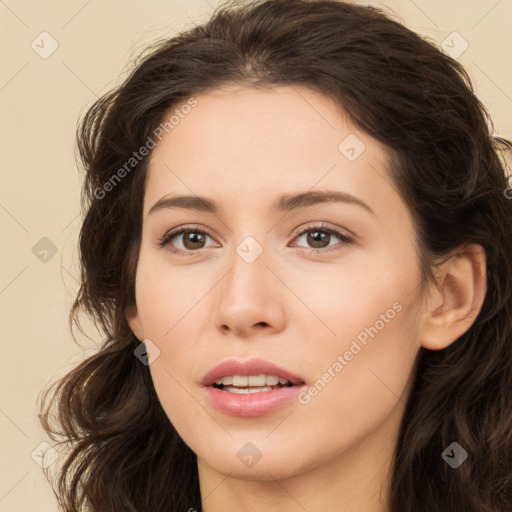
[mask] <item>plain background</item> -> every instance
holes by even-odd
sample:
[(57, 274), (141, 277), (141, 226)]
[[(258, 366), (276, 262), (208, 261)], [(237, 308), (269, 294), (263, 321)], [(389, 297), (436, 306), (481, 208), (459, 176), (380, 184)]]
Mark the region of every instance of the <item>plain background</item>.
[[(2, 62), (0, 73), (0, 139), (2, 143), (0, 203), (0, 219), (2, 238), (0, 288), (0, 317), (3, 325), (0, 413), (0, 512), (57, 511), (56, 501), (39, 465), (32, 459), (32, 453), (46, 438), (38, 424), (36, 402), (39, 393), (58, 377), (62, 376), (94, 349), (94, 343), (77, 335), (80, 346), (74, 342), (67, 325), (68, 311), (77, 289), (77, 237), (80, 226), (80, 191), (81, 177), (76, 168), (74, 152), (76, 122), (96, 98), (118, 84), (132, 57), (149, 42), (192, 27), (195, 22), (205, 21), (220, 2), (216, 0), (170, 0), (166, 1), (86, 0), (46, 1), (0, 0), (0, 35)], [(510, 57), (512, 46), (512, 0), (389, 0), (382, 2), (366, 2), (393, 12), (408, 27), (442, 45), (445, 40), (456, 50), (462, 50), (465, 40), (469, 46), (457, 59), (468, 69), (478, 95), (493, 117), (496, 135), (512, 138), (512, 72)], [(101, 340), (91, 328), (89, 333), (95, 343)], [(50, 56), (46, 54), (57, 44), (57, 48)]]

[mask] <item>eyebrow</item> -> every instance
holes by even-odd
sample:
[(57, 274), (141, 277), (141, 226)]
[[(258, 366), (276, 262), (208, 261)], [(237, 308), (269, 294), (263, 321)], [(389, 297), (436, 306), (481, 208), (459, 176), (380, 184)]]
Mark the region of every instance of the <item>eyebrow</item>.
[[(293, 194), (286, 194), (279, 197), (272, 205), (270, 209), (271, 213), (288, 212), (324, 203), (341, 203), (358, 205), (376, 217), (375, 212), (365, 202), (350, 194), (333, 190), (326, 190), (324, 191), (310, 191)], [(215, 201), (206, 197), (198, 196), (172, 196), (166, 195), (156, 202), (151, 208), (148, 213), (149, 215), (163, 209), (181, 208), (201, 212), (216, 214), (220, 213), (220, 207)]]

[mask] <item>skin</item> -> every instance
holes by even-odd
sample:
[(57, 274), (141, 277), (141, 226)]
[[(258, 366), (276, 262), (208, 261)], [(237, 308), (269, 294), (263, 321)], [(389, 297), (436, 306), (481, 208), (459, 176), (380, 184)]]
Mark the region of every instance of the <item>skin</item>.
[[(259, 89), (231, 87), (196, 96), (198, 105), (158, 143), (150, 158), (144, 201), (143, 232), (136, 279), (136, 307), (127, 309), (126, 318), (139, 340), (150, 339), (161, 351), (150, 367), (155, 388), (167, 416), (185, 442), (197, 455), (203, 511), (210, 512), (230, 510), (384, 512), (388, 497), (389, 470), (420, 346), (436, 351), (445, 348), (469, 328), (480, 310), (485, 294), (485, 254), (480, 246), (469, 246), (440, 267), (437, 275), (439, 286), (422, 286), (411, 215), (387, 173), (387, 148), (350, 124), (331, 99), (300, 86)], [(306, 404), (293, 400), (271, 414), (255, 418), (235, 418), (216, 411), (207, 400), (199, 383), (212, 366), (231, 358), (246, 360), (255, 357), (267, 359), (302, 377), (311, 386), (329, 370), (336, 375)], [(280, 194), (329, 189), (352, 194), (372, 208), (374, 215), (355, 203), (323, 203), (286, 213), (271, 213), (270, 206)], [(151, 207), (167, 194), (208, 196), (222, 207), (218, 214), (175, 208), (148, 213)], [(352, 341), (397, 303), (402, 307), (339, 372), (333, 372), (333, 363), (350, 349)], [(182, 233), (164, 247), (157, 247), (158, 240), (175, 227), (192, 224), (208, 232), (196, 246), (187, 243)], [(308, 237), (322, 223), (354, 237), (353, 243), (345, 243), (332, 234), (323, 245)], [(365, 150), (351, 162), (337, 147), (351, 133), (365, 143)], [(264, 252), (250, 264), (235, 249), (248, 235), (253, 237)], [(236, 454), (249, 441), (263, 454), (252, 468), (243, 464)], [(182, 255), (169, 252), (169, 246), (194, 254)], [(199, 509), (201, 504), (190, 503), (191, 510)], [(295, 230), (311, 230), (297, 237)]]

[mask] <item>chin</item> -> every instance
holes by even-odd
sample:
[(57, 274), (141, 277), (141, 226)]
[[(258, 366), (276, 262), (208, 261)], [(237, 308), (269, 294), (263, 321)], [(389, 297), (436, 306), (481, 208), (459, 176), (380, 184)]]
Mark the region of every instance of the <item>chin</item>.
[(279, 450), (279, 446), (268, 443), (266, 447), (256, 448), (258, 440), (253, 445), (248, 442), (242, 443), (235, 441), (230, 444), (222, 443), (217, 448), (210, 445), (207, 454), (198, 456), (204, 463), (212, 468), (218, 473), (242, 480), (267, 481), (286, 479), (308, 471), (315, 466), (315, 461), (305, 459), (300, 457), (300, 451), (290, 446)]

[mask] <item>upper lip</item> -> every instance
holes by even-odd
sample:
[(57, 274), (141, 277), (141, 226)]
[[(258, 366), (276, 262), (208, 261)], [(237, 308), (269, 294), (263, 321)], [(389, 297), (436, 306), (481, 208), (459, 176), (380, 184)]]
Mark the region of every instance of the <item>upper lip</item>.
[(241, 361), (232, 359), (223, 362), (210, 369), (201, 382), (203, 386), (210, 386), (214, 385), (216, 380), (223, 377), (236, 375), (245, 376), (265, 374), (287, 379), (292, 385), (304, 383), (304, 379), (269, 361), (261, 359), (251, 359), (247, 361)]

